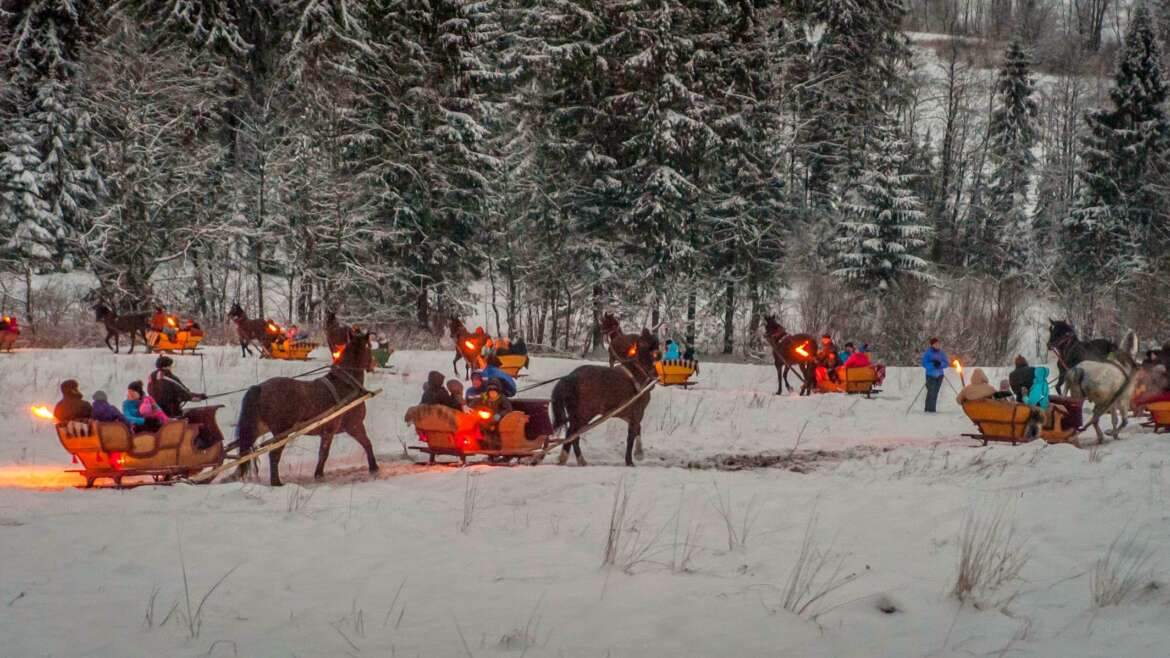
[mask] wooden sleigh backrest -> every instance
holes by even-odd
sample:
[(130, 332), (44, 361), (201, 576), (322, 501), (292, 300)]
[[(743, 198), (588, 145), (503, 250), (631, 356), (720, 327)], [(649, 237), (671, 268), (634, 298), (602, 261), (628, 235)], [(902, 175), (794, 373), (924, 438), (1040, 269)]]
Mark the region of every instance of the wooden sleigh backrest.
[(1147, 407), (1152, 419), (1157, 426), (1170, 426), (1170, 401), (1151, 402)]
[(1031, 414), (1031, 408), (1027, 405), (995, 400), (978, 400), (964, 403), (963, 410), (979, 429), (981, 433), (988, 436), (1021, 438), (1025, 436)]
[(851, 393), (865, 393), (870, 391), (878, 381), (877, 367), (871, 366), (864, 366), (862, 367), (851, 367), (843, 369), (843, 379), (846, 392)]

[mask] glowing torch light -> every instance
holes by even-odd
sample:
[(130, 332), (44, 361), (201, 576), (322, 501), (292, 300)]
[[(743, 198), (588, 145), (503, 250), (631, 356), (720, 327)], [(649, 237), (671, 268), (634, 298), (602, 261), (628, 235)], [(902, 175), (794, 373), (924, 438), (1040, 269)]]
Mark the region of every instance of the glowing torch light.
[(807, 359), (810, 355), (808, 349), (809, 343), (805, 342), (795, 348), (796, 353), (802, 357)]
[(635, 345), (631, 345), (629, 349), (627, 351), (628, 356), (631, 357), (635, 357), (637, 354), (637, 346)]
[(173, 316), (168, 316), (167, 319), (167, 323), (172, 327), (177, 327), (177, 321), (175, 317)]
[(954, 359), (952, 364), (960, 376), (961, 382), (965, 387), (965, 378), (962, 364), (958, 359)]
[(468, 350), (472, 351), (476, 351), (475, 341), (469, 339), (464, 341), (464, 345)]
[(279, 333), (281, 332), (280, 328), (276, 325), (272, 323), (268, 323), (268, 330), (273, 333)]
[(336, 362), (340, 359), (344, 351), (344, 346), (339, 348), (335, 351), (332, 354), (333, 361)]
[(40, 418), (48, 420), (55, 420), (53, 413), (47, 406), (34, 406), (30, 408), (34, 415)]
[(493, 416), (493, 412), (488, 409), (477, 409), (477, 414), (481, 419), (486, 421), (491, 419)]

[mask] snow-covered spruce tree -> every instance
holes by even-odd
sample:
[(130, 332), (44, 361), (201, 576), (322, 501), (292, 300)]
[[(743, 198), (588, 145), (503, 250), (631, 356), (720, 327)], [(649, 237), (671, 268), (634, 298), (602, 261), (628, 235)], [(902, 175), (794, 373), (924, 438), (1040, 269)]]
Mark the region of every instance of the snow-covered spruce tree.
[[(0, 41), (4, 41), (3, 74), (13, 88), (12, 98), (0, 115), (0, 122), (11, 125), (8, 131), (24, 133), (22, 137), (12, 139), (34, 149), (38, 161), (34, 170), (25, 171), (36, 178), (36, 185), (47, 211), (37, 219), (26, 218), (22, 230), (26, 236), (51, 252), (50, 256), (38, 256), (36, 268), (70, 267), (78, 246), (73, 239), (87, 228), (90, 210), (103, 190), (102, 182), (93, 162), (89, 115), (80, 107), (82, 74), (79, 68), (80, 55), (93, 31), (92, 21), (100, 9), (91, 0), (31, 0), (0, 6)], [(17, 157), (30, 167), (32, 161), (27, 151)]]
[(42, 164), (26, 122), (13, 118), (0, 136), (0, 265), (14, 271), (40, 270), (55, 265), (57, 254), (57, 218), (53, 216), (43, 198), (39, 183)]
[(857, 288), (883, 294), (895, 288), (902, 281), (910, 278), (925, 279), (927, 263), (920, 255), (930, 231), (918, 200), (911, 190), (909, 177), (905, 172), (905, 144), (887, 122), (874, 127), (872, 141), (859, 182), (845, 205), (846, 217), (839, 225), (840, 234), (836, 241), (839, 267), (834, 273)]
[(1085, 117), (1088, 131), (1082, 141), (1080, 180), (1082, 185), (1077, 207), (1062, 224), (1062, 274), (1084, 285), (1104, 285), (1135, 271), (1163, 265), (1170, 242), (1165, 221), (1167, 206), (1162, 177), (1167, 173), (1167, 158), (1170, 147), (1170, 122), (1166, 116), (1167, 85), (1161, 73), (1160, 52), (1148, 9), (1140, 3), (1135, 9), (1118, 59), (1110, 96), (1112, 107), (1091, 111)]
[(1030, 71), (1030, 61), (1018, 39), (1008, 45), (994, 88), (995, 102), (988, 128), (988, 154), (991, 170), (985, 196), (984, 224), (981, 228), (981, 238), (972, 246), (975, 268), (988, 273), (1021, 273), (1033, 268), (1037, 260), (1028, 206), (1028, 198), (1035, 161), (1033, 150), (1038, 139), (1036, 90)]
[(866, 145), (866, 131), (886, 112), (901, 102), (905, 89), (903, 71), (910, 56), (907, 42), (901, 31), (901, 22), (905, 9), (901, 0), (798, 0), (784, 5), (785, 19), (795, 38), (790, 41), (794, 54), (789, 68), (795, 105), (801, 130), (797, 138), (797, 152), (801, 154), (808, 197), (813, 205), (830, 206), (837, 185), (848, 182), (850, 168), (860, 161), (859, 153)]

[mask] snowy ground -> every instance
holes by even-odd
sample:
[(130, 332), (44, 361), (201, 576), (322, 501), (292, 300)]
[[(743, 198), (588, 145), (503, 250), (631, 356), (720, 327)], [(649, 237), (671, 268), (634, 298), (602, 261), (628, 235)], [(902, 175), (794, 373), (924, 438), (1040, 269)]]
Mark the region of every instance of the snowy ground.
[[(1170, 566), (1169, 440), (1136, 428), (1098, 451), (1038, 445), (981, 447), (959, 436), (970, 428), (946, 386), (942, 413), (929, 417), (910, 404), (921, 384), (918, 371), (893, 370), (883, 394), (873, 401), (844, 396), (776, 397), (774, 370), (760, 365), (707, 365), (696, 390), (656, 390), (644, 424), (647, 458), (637, 470), (621, 467), (624, 425), (616, 421), (587, 437), (584, 448), (590, 467), (428, 468), (407, 462), (401, 445), (414, 439), (401, 419), (430, 368), (450, 371), (449, 354), (395, 354), (396, 373), (374, 376), (385, 392), (371, 403), (369, 424), (383, 471), (368, 478), (355, 443), (339, 438), (323, 484), (311, 481), (317, 441), (303, 440), (285, 452), (286, 487), (275, 489), (253, 483), (84, 491), (60, 471), (70, 465), (50, 429), (29, 417), (28, 405), (54, 402), (57, 382), (75, 376), (87, 394), (101, 387), (120, 400), (129, 379), (146, 377), (153, 358), (74, 349), (0, 356), (0, 613), (3, 656), (649, 656), (1163, 656), (1170, 636), (1170, 595), (1159, 586)], [(970, 512), (983, 520), (1001, 512), (1010, 520), (1026, 560), (1017, 577), (963, 605), (953, 598), (961, 525)], [(204, 358), (180, 358), (179, 375), (213, 393), (308, 369), (305, 365), (241, 359), (230, 349), (212, 348)], [(1095, 565), (1119, 536), (1131, 538), (1151, 556), (1139, 573), (1140, 589), (1119, 606), (1093, 607), (1090, 582)], [(830, 577), (853, 579), (796, 613), (785, 609), (786, 590), (807, 535), (828, 562), (813, 582), (813, 593)], [(614, 566), (601, 566), (617, 488), (630, 495)], [(738, 471), (698, 468), (758, 454), (779, 457), (786, 467)], [(574, 362), (536, 358), (530, 382), (568, 372)], [(230, 433), (236, 410), (230, 405), (219, 417)], [(1123, 569), (1134, 551), (1117, 550)]]

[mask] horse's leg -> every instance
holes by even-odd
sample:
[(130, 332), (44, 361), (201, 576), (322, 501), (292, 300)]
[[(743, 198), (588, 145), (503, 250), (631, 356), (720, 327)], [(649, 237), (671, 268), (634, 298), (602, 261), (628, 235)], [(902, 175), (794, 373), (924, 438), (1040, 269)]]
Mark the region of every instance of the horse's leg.
[(1055, 389), (1058, 395), (1063, 395), (1063, 389), (1066, 372), (1066, 369), (1062, 363), (1058, 361), (1058, 377), (1055, 385)]
[(454, 375), (457, 377), (459, 376), (458, 367), (458, 362), (460, 358), (461, 354), (457, 351), (452, 363)]
[(379, 468), (374, 455), (371, 441), (362, 422), (356, 422), (351, 426), (346, 428), (346, 432), (352, 436), (362, 447), (366, 453), (368, 464), (368, 469), (371, 474), (377, 472)]
[(626, 455), (626, 465), (631, 468), (635, 465), (631, 456), (635, 443), (638, 443), (637, 455), (640, 460), (642, 457), (642, 451), (640, 443), (640, 422), (627, 421), (628, 427)]
[(314, 478), (319, 480), (324, 478), (324, 466), (328, 458), (333, 438), (333, 434), (329, 433), (321, 434), (318, 461), (314, 474)]
[(785, 375), (786, 374), (784, 365), (775, 365), (776, 371), (777, 371), (778, 387), (776, 395), (783, 395), (785, 384), (787, 383)]
[(1094, 428), (1095, 431), (1098, 438), (1098, 445), (1104, 444), (1104, 436), (1099, 426), (1100, 412), (1095, 410), (1090, 423)]
[(111, 337), (116, 335), (108, 331), (105, 341), (107, 348), (113, 352), (117, 353), (114, 345), (111, 345)]
[(269, 453), (270, 473), (270, 484), (275, 487), (282, 486), (282, 482), (279, 475), (279, 463), (283, 452), (284, 446), (273, 450)]
[(580, 445), (580, 439), (578, 438), (572, 442), (573, 449), (575, 454), (576, 460), (578, 466), (587, 466), (587, 462), (583, 456), (582, 451)]
[[(562, 444), (562, 451), (558, 458), (558, 465), (565, 465), (568, 460), (570, 452), (579, 441), (580, 437), (572, 441)], [(578, 430), (579, 426), (575, 419), (572, 419), (566, 432), (565, 437), (573, 436)], [(580, 450), (577, 446), (578, 455), (580, 455)]]

